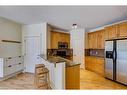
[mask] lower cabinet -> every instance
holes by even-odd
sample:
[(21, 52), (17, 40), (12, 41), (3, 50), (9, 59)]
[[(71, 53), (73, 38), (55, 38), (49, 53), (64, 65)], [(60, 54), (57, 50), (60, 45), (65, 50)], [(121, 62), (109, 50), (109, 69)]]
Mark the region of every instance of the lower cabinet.
[(20, 56), (16, 56), (18, 57), (3, 58), (0, 58), (0, 78), (3, 78), (10, 75), (15, 74), (15, 73), (23, 70), (24, 69), (23, 58)]
[(66, 76), (65, 74), (66, 78), (65, 77), (66, 81), (65, 79), (66, 83), (65, 86), (66, 84), (65, 88), (68, 89), (73, 90), (71, 89), (75, 90), (73, 89), (77, 90), (75, 89), (80, 89), (80, 65), (75, 65), (77, 66), (67, 67), (66, 68), (66, 74), (65, 72)]
[(104, 58), (97, 57), (87, 56), (85, 58), (85, 69), (88, 70), (92, 71), (101, 75), (104, 76)]

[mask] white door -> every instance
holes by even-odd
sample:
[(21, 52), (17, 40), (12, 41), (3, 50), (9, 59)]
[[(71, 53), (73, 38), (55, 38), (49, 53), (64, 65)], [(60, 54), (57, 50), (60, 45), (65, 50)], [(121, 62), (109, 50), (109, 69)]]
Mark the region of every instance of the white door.
[(24, 61), (26, 68), (26, 72), (34, 73), (35, 69), (35, 64), (37, 64), (41, 63), (41, 60), (39, 56), (40, 54), (40, 43), (41, 45), (40, 41), (40, 37), (27, 37), (29, 38), (25, 38), (25, 52)]

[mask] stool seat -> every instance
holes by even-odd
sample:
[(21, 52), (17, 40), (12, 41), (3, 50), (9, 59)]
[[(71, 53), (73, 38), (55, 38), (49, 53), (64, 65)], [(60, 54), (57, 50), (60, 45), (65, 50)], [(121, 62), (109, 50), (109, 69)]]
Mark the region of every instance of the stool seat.
[(46, 68), (38, 68), (35, 70), (36, 74), (40, 75), (41, 74), (48, 73), (50, 71)]
[(45, 65), (43, 64), (36, 64), (36, 66), (34, 67), (38, 68), (45, 67)]

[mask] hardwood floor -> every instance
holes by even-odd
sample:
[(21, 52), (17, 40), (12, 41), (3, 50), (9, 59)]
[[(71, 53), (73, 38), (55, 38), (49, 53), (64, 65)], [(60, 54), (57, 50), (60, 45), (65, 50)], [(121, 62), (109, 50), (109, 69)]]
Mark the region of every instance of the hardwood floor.
[(127, 89), (127, 86), (122, 85), (120, 84), (107, 79), (106, 79), (103, 77), (93, 72), (86, 70), (81, 69), (80, 72), (80, 89), (89, 89), (87, 90), (92, 89), (96, 89), (94, 90), (98, 89), (102, 90), (100, 89), (104, 90), (103, 89), (105, 90), (106, 89), (112, 89), (110, 90), (117, 89)]
[[(93, 89), (97, 90), (95, 89), (127, 89), (127, 86), (122, 85), (109, 80), (95, 73), (90, 71), (84, 70), (81, 69), (80, 72), (80, 89), (85, 90), (85, 89), (89, 90)], [(32, 74), (27, 73), (23, 73), (21, 74), (20, 74), (11, 78), (8, 79), (4, 81), (0, 81), (0, 89), (35, 89), (33, 82), (34, 84), (34, 75)]]

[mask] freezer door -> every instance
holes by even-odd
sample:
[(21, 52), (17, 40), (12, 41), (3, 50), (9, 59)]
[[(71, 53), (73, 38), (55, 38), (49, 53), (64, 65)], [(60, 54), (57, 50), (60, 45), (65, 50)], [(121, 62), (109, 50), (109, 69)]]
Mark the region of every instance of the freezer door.
[(105, 77), (110, 79), (113, 80), (113, 41), (106, 41), (105, 44)]
[(116, 63), (117, 61), (116, 66), (117, 66), (116, 69), (116, 81), (118, 81), (119, 82), (127, 85), (127, 40), (117, 40), (117, 58)]

